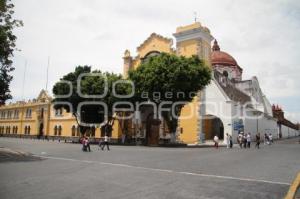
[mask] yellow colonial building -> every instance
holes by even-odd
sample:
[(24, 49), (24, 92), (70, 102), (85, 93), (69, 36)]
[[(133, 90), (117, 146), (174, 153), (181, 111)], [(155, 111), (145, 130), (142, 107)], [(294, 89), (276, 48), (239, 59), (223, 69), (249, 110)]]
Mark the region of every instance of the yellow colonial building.
[[(39, 137), (52, 139), (69, 140), (77, 141), (80, 136), (79, 129), (75, 118), (64, 110), (55, 110), (51, 103), (52, 99), (46, 91), (42, 90), (38, 97), (32, 100), (12, 103), (0, 107), (0, 135), (23, 137)], [(126, 50), (123, 57), (124, 63), (124, 77), (126, 78), (129, 70), (137, 68), (142, 61), (150, 56), (154, 56), (162, 52), (190, 57), (188, 56), (196, 55), (205, 61), (208, 67), (210, 63), (211, 43), (213, 39), (210, 33), (209, 29), (197, 22), (188, 26), (178, 27), (173, 35), (176, 39), (176, 49), (173, 48), (173, 39), (164, 37), (153, 32), (141, 45), (137, 47), (137, 55), (132, 57), (130, 51)], [(141, 140), (146, 139), (148, 144), (155, 144), (167, 142), (171, 139), (171, 135), (168, 131), (167, 126), (163, 120), (158, 126), (149, 124), (149, 115), (151, 115), (151, 110), (146, 108), (142, 108), (139, 114), (139, 124), (132, 119), (120, 120), (115, 121), (111, 138), (115, 141), (120, 141), (122, 136), (126, 136), (128, 140)], [(183, 108), (181, 116), (189, 115), (192, 110), (194, 113), (190, 119), (180, 119), (179, 124), (179, 128), (180, 134), (177, 135), (177, 140), (186, 143), (197, 143), (199, 140), (199, 128), (201, 128), (201, 121), (199, 118), (199, 99), (201, 95), (199, 92), (199, 96), (195, 97), (194, 101)], [(87, 134), (92, 138), (97, 139), (101, 137), (101, 129), (96, 126)]]

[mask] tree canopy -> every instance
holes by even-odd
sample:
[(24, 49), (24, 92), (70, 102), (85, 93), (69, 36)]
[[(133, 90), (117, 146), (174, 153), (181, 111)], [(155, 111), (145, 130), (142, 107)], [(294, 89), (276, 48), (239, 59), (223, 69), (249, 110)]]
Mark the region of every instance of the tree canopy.
[(179, 104), (175, 107), (175, 116), (172, 116), (171, 109), (172, 104), (179, 102), (191, 102), (198, 91), (204, 88), (211, 81), (211, 71), (196, 55), (189, 58), (163, 53), (159, 54), (161, 55), (153, 56), (143, 61), (137, 69), (129, 71), (129, 79), (133, 81), (135, 85), (135, 97), (137, 101), (151, 101), (157, 104), (166, 101), (172, 102), (170, 104), (166, 104), (163, 108), (169, 109), (169, 111), (161, 113), (166, 121), (171, 132), (175, 132), (177, 128), (178, 117), (184, 104), (185, 103)]
[[(55, 96), (54, 103), (55, 109), (63, 108), (74, 115), (77, 120), (83, 134), (85, 132), (86, 128), (83, 127), (82, 123), (102, 123), (106, 119), (108, 123), (113, 121), (113, 104), (124, 100), (123, 98), (119, 98), (114, 95), (112, 91), (113, 83), (118, 81), (122, 79), (123, 76), (112, 73), (104, 73), (99, 70), (92, 71), (90, 66), (77, 66), (74, 72), (69, 73), (61, 78), (60, 81), (55, 84), (53, 88), (53, 92)], [(125, 84), (117, 84), (115, 88), (116, 93), (120, 95), (125, 95), (131, 92), (131, 87)], [(98, 105), (93, 105), (93, 102), (101, 102), (107, 105), (107, 112), (108, 113), (104, 114), (102, 107)], [(91, 103), (84, 106), (79, 110), (79, 105), (83, 102)], [(64, 103), (67, 102), (71, 104), (71, 107)], [(70, 92), (70, 83), (72, 85), (72, 89)], [(78, 84), (80, 86), (79, 93), (78, 90)], [(106, 89), (106, 95), (100, 96), (105, 93)], [(65, 96), (71, 93), (68, 97)], [(89, 128), (88, 126), (85, 127)]]
[(10, 94), (10, 90), (9, 85), (13, 78), (10, 72), (14, 70), (12, 63), (13, 52), (14, 52), (16, 46), (15, 44), (17, 37), (14, 35), (13, 30), (15, 28), (23, 25), (22, 21), (13, 19), (12, 15), (15, 14), (13, 10), (14, 6), (9, 0), (0, 0), (0, 105), (5, 103), (5, 101), (12, 98)]

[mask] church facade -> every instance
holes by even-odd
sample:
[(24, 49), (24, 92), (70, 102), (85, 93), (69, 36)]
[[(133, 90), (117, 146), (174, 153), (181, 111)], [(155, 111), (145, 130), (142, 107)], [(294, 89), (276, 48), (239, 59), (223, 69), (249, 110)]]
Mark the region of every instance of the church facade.
[[(291, 123), (286, 119), (279, 118), (274, 105), (273, 107), (261, 90), (258, 79), (254, 77), (248, 80), (242, 79), (243, 69), (231, 55), (223, 51), (211, 34), (209, 29), (197, 22), (183, 27), (178, 27), (173, 35), (176, 40), (176, 49), (172, 48), (173, 44), (173, 40), (154, 33), (149, 36), (137, 49), (137, 55), (132, 57), (129, 50), (126, 50), (124, 56), (124, 75), (126, 78), (128, 70), (136, 69), (141, 62), (149, 56), (154, 56), (162, 52), (175, 54), (179, 56), (188, 56), (196, 55), (205, 62), (208, 67), (211, 67), (213, 73), (211, 83), (196, 96), (193, 101), (185, 106), (182, 111), (176, 136), (176, 141), (191, 144), (196, 144), (204, 141), (213, 139), (214, 135), (218, 135), (219, 139), (224, 139), (226, 134), (232, 135), (234, 140), (240, 132), (251, 133), (254, 139), (256, 132), (271, 134), (276, 138), (295, 136), (299, 136), (299, 130), (296, 124)], [(165, 128), (164, 120), (156, 132), (147, 130), (144, 126), (140, 127), (142, 134), (152, 133), (157, 134), (156, 138), (157, 142), (170, 139), (171, 135)], [(147, 116), (142, 116), (140, 123), (147, 123)], [(191, 109), (193, 109), (192, 117), (184, 119), (191, 114)]]
[[(142, 107), (141, 110), (135, 112), (135, 118), (115, 120), (111, 137), (114, 142), (120, 142), (123, 136), (132, 142), (139, 142), (150, 145), (155, 145), (174, 141), (187, 144), (197, 144), (212, 139), (214, 135), (218, 135), (220, 139), (224, 139), (227, 133), (235, 139), (240, 132), (250, 132), (254, 137), (256, 132), (272, 134), (276, 138), (295, 136), (299, 136), (299, 125), (294, 124), (285, 118), (283, 111), (280, 107), (271, 104), (261, 90), (257, 77), (246, 80), (242, 79), (243, 69), (231, 55), (221, 50), (217, 42), (211, 34), (209, 29), (197, 22), (190, 25), (178, 27), (173, 35), (176, 42), (172, 39), (153, 33), (137, 48), (136, 55), (132, 56), (129, 50), (125, 51), (123, 58), (123, 77), (127, 77), (128, 71), (136, 69), (143, 60), (163, 52), (188, 57), (195, 55), (202, 59), (206, 65), (212, 69), (212, 82), (204, 89), (188, 104), (182, 109), (176, 134), (171, 134), (162, 118), (158, 121), (153, 120), (153, 107)], [(26, 102), (19, 102), (0, 107), (0, 135), (22, 137), (44, 137), (56, 139), (77, 141), (80, 136), (79, 130), (75, 118), (64, 110), (54, 110), (51, 97), (43, 90), (36, 99)], [(99, 126), (95, 126), (87, 135), (96, 140), (103, 136)]]

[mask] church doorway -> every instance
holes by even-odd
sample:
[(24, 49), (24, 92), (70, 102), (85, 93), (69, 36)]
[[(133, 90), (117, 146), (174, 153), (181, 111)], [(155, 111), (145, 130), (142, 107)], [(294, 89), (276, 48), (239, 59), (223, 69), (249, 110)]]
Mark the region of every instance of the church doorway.
[(39, 127), (39, 131), (38, 138), (41, 138), (44, 134), (44, 124), (42, 123), (40, 123)]
[(159, 135), (160, 121), (159, 119), (155, 119), (153, 118), (154, 114), (152, 113), (151, 113), (147, 116), (146, 125), (146, 141), (147, 145), (152, 146), (158, 145), (159, 141)]
[(221, 119), (213, 115), (205, 115), (203, 125), (204, 123), (204, 127), (205, 139), (209, 140), (213, 139), (213, 138), (216, 134), (221, 140), (224, 139), (224, 127), (223, 123)]
[(140, 108), (140, 113), (141, 113), (140, 117), (141, 121), (141, 128), (142, 136), (144, 139), (144, 143), (145, 145), (154, 146), (159, 144), (159, 135), (161, 121), (155, 117), (156, 111), (155, 112), (156, 108), (153, 104), (143, 104)]

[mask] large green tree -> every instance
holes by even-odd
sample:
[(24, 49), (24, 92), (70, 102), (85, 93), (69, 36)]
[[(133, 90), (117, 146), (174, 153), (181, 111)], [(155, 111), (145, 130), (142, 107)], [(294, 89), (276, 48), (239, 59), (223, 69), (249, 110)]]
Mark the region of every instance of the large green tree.
[(13, 78), (10, 72), (14, 70), (12, 63), (12, 59), (15, 48), (15, 44), (17, 37), (14, 35), (13, 30), (15, 28), (23, 25), (22, 21), (14, 19), (12, 16), (14, 13), (13, 9), (14, 7), (10, 0), (0, 0), (0, 105), (4, 104), (6, 100), (11, 99), (10, 90), (9, 85)]
[[(193, 56), (189, 58), (163, 53), (159, 54), (161, 55), (154, 56), (144, 60), (136, 70), (129, 71), (129, 79), (133, 81), (135, 85), (135, 101), (150, 101), (158, 104), (169, 101), (162, 107), (167, 110), (162, 112), (162, 116), (165, 120), (171, 133), (175, 133), (178, 125), (178, 118), (184, 105), (187, 103), (192, 101), (196, 93), (207, 85), (208, 85), (211, 79), (211, 71), (205, 64), (205, 63), (196, 56)], [(184, 102), (175, 106), (174, 107), (174, 114), (172, 114), (172, 105), (179, 102)], [(159, 98), (157, 94), (160, 94)]]
[[(55, 108), (63, 108), (69, 112), (71, 112), (76, 119), (80, 128), (81, 133), (83, 134), (91, 128), (87, 125), (82, 125), (84, 121), (84, 123), (101, 123), (105, 118), (108, 125), (109, 124), (112, 125), (114, 120), (113, 113), (113, 106), (115, 102), (121, 102), (126, 99), (116, 97), (112, 91), (113, 83), (122, 79), (123, 76), (112, 73), (104, 73), (99, 70), (92, 71), (90, 66), (77, 66), (74, 72), (71, 72), (61, 78), (60, 81), (55, 84), (53, 88), (53, 92), (56, 96), (54, 100)], [(131, 92), (131, 86), (127, 84), (120, 83), (115, 86), (115, 90), (117, 94), (121, 95), (125, 95)], [(101, 102), (107, 105), (107, 112), (104, 116), (103, 110), (97, 105), (90, 105), (84, 106), (79, 112), (79, 104), (82, 102)], [(77, 89), (78, 84), (78, 80), (80, 80), (80, 92), (84, 95), (89, 95), (89, 97), (80, 96)], [(70, 92), (70, 88), (71, 87), (67, 84), (72, 83), (72, 89), (70, 97), (63, 97), (58, 95), (66, 95)], [(105, 88), (107, 88), (107, 94), (101, 98), (92, 96), (95, 95), (100, 95), (105, 93)], [(71, 108), (67, 105), (63, 103), (67, 102), (71, 104)], [(118, 106), (120, 107), (115, 108), (128, 108), (126, 107)], [(80, 78), (81, 74), (87, 74), (85, 75)], [(65, 82), (68, 81), (70, 83)]]

